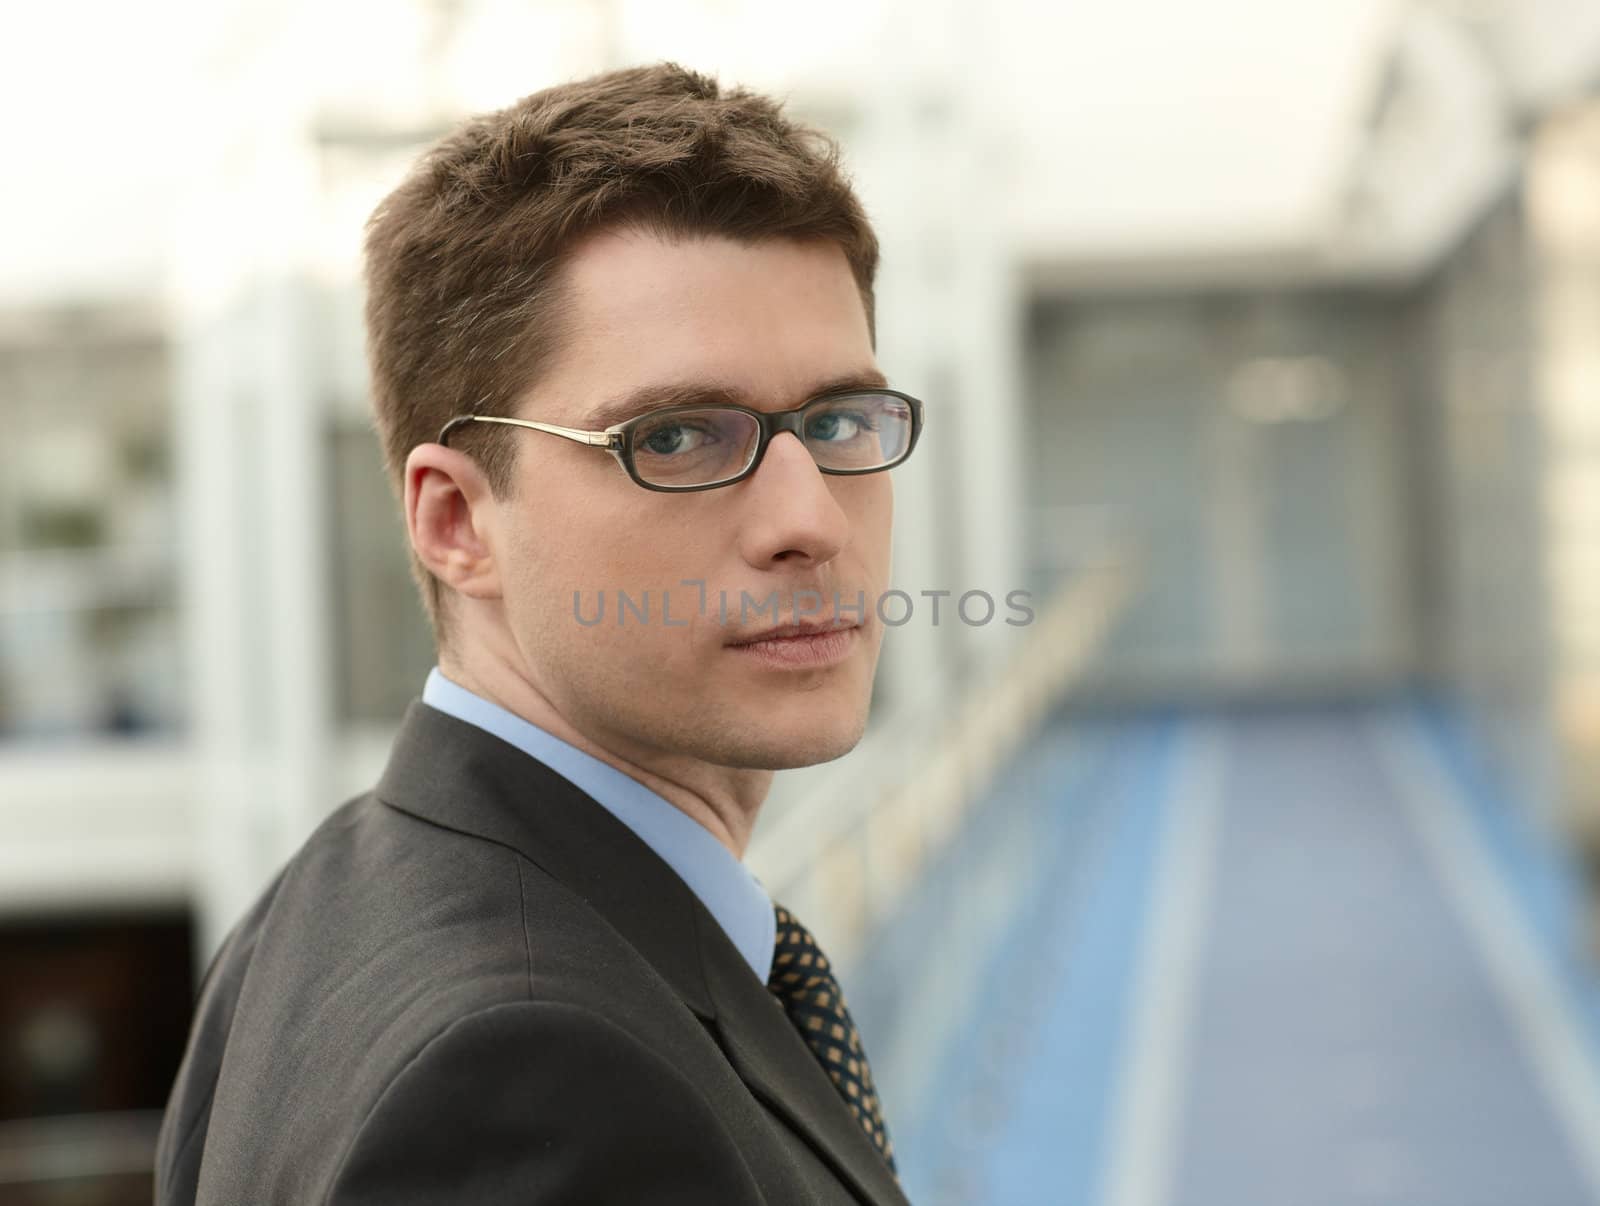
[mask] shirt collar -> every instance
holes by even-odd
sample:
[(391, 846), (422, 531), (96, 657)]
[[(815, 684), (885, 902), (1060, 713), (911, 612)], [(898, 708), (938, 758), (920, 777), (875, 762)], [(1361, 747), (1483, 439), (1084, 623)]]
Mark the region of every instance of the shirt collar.
[(570, 781), (625, 824), (680, 876), (727, 935), (764, 985), (769, 977), (776, 935), (776, 921), (770, 897), (755, 875), (702, 825), (654, 791), (606, 763), (448, 679), (436, 666), (427, 677), (422, 700), (428, 706), (477, 726), (523, 751)]

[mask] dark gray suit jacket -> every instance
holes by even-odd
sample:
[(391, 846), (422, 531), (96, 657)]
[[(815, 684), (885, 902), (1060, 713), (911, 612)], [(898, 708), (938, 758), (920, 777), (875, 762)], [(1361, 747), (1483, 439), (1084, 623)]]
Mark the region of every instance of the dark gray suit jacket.
[(319, 827), (230, 934), (209, 969), (158, 1141), (157, 1206), (350, 1206), (582, 1204), (905, 1204), (903, 1193), (779, 1004), (682, 879), (625, 825), (550, 768), (476, 727), (415, 702), (408, 712), (379, 787), (339, 808)]

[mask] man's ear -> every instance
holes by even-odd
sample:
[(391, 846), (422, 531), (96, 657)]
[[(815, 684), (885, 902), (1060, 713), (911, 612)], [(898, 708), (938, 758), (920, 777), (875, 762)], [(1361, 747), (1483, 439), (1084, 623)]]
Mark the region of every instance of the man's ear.
[(497, 598), (502, 593), (490, 535), (495, 502), (487, 482), (477, 464), (464, 453), (433, 442), (414, 447), (406, 460), (404, 479), (404, 507), (409, 540), (422, 564), (444, 584), (471, 598)]

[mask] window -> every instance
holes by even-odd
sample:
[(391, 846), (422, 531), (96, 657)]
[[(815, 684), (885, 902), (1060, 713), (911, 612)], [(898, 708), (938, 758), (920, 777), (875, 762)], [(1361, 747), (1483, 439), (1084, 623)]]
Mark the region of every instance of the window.
[(0, 641), (0, 740), (171, 731), (180, 723), (181, 701), (168, 381), (169, 351), (156, 308), (78, 306), (0, 314)]

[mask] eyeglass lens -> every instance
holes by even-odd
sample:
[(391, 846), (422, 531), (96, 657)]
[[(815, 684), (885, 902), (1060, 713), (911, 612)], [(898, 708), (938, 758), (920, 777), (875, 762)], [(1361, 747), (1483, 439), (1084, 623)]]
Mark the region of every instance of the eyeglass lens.
[[(738, 410), (712, 407), (690, 411), (680, 411), (644, 422), (634, 429), (632, 446), (634, 467), (641, 479), (652, 484), (678, 487), (709, 484), (739, 476), (753, 461), (759, 438), (759, 424), (752, 416)], [(911, 405), (892, 395), (858, 394), (816, 402), (803, 413), (804, 443), (821, 469), (865, 471), (890, 465), (903, 456), (912, 435)]]

